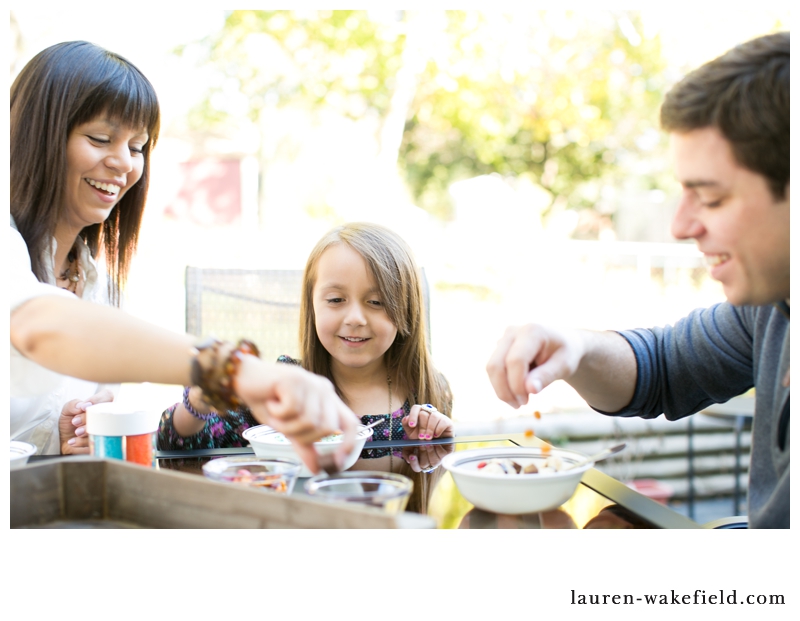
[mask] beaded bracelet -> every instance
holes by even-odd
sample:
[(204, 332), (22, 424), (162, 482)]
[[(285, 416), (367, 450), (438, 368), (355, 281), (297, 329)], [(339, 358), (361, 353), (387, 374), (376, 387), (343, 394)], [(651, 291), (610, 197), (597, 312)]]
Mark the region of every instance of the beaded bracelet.
[[(245, 403), (235, 394), (234, 383), (242, 360), (245, 355), (251, 355), (259, 357), (259, 351), (255, 344), (243, 339), (229, 352), (224, 361), (220, 363), (220, 348), (227, 344), (212, 337), (207, 341), (194, 347), (191, 372), (192, 383), (200, 387), (204, 395), (204, 400), (219, 412), (238, 409)], [(212, 359), (210, 364), (204, 366), (200, 359), (204, 351), (210, 349), (212, 354)]]
[(183, 393), (183, 404), (186, 410), (194, 417), (202, 421), (208, 421), (212, 417), (218, 414), (215, 410), (212, 410), (206, 414), (202, 414), (194, 409), (191, 405), (189, 398), (190, 386), (185, 386)]

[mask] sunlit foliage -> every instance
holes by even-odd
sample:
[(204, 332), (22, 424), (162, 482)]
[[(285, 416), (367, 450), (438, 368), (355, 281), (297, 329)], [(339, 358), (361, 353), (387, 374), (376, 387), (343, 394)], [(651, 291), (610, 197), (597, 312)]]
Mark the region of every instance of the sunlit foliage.
[(635, 15), (600, 12), (594, 14), (534, 13), (527, 16), (448, 12), (445, 53), (430, 59), (421, 78), (401, 147), (400, 162), (421, 205), (433, 211), (441, 209), (448, 185), (455, 180), (493, 172), (515, 176), (529, 175), (556, 197), (564, 197), (569, 207), (584, 207), (596, 204), (598, 184), (586, 184), (619, 170), (625, 157), (650, 146), (642, 139), (657, 130), (657, 110), (665, 87), (658, 39), (643, 40)]
[[(588, 12), (540, 11), (510, 14), (468, 11), (385, 12), (378, 15), (364, 11), (232, 11), (221, 30), (194, 47), (198, 61), (217, 69), (221, 77), (194, 111), (195, 125), (221, 122), (227, 114), (243, 111), (256, 124), (265, 108), (288, 105), (309, 110), (327, 108), (352, 118), (371, 118), (383, 123), (391, 114), (400, 115), (397, 164), (417, 204), (443, 219), (450, 215), (449, 185), (455, 181), (489, 173), (528, 178), (547, 190), (560, 208), (597, 208), (602, 184), (631, 173), (628, 163), (662, 144), (657, 129), (657, 110), (667, 83), (658, 37), (645, 37), (637, 13), (605, 11)], [(658, 179), (644, 175), (641, 186), (658, 188)], [(408, 97), (397, 97), (399, 89), (409, 90)]]

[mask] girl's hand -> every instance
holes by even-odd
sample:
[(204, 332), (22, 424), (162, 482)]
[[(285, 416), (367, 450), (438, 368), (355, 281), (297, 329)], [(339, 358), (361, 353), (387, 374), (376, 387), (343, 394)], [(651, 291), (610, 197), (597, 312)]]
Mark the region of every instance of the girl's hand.
[(417, 404), (411, 407), (409, 415), (405, 417), (401, 421), (405, 432), (408, 438), (412, 440), (429, 440), (442, 437), (454, 437), (454, 430), (452, 420), (437, 410), (436, 408), (429, 404), (421, 405)]
[(402, 452), (402, 456), (414, 472), (430, 472), (435, 469), (446, 455), (454, 451), (455, 445), (450, 443), (445, 444), (428, 444), (419, 446), (407, 447), (403, 447)]
[(89, 454), (88, 434), (86, 432), (86, 409), (91, 405), (104, 402), (112, 402), (115, 396), (110, 390), (104, 389), (94, 395), (84, 400), (74, 399), (64, 404), (59, 420), (59, 430), (61, 454), (65, 455), (74, 454)]

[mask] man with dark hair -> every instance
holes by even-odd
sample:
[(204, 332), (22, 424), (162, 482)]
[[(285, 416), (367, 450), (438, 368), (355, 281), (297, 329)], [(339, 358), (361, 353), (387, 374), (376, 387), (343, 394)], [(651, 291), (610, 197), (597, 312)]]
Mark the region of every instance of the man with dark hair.
[(756, 388), (756, 405), (752, 437), (748, 517), (750, 528), (789, 528), (789, 310), (790, 287), (789, 132), (789, 33), (777, 33), (746, 42), (689, 74), (667, 94), (661, 110), (662, 127), (670, 133), (671, 150), (682, 193), (671, 231), (679, 239), (694, 239), (705, 256), (713, 277), (721, 282), (728, 302), (694, 311), (671, 327), (613, 332), (562, 330), (536, 324), (507, 328), (486, 368), (498, 397), (517, 408), (557, 378), (569, 382), (593, 408), (604, 414), (653, 418), (663, 414), (672, 421)]
[(736, 47), (714, 61), (702, 66), (688, 75), (667, 94), (661, 108), (661, 125), (665, 131), (681, 134), (704, 128), (716, 128), (729, 143), (736, 162), (742, 166), (765, 177), (776, 199), (782, 199), (789, 183), (790, 153), (789, 32), (784, 32), (758, 38)]

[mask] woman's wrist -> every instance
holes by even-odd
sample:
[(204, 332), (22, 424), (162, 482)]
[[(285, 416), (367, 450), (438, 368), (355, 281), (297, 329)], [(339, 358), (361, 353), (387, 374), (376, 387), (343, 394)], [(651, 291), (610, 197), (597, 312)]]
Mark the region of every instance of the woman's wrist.
[(240, 397), (237, 384), (241, 368), (250, 358), (260, 356), (257, 347), (250, 341), (240, 340), (236, 346), (212, 338), (195, 346), (191, 372), (192, 383), (203, 391), (203, 400), (220, 412), (230, 409), (237, 409), (244, 405), (244, 400)]
[(244, 406), (250, 407), (248, 401), (255, 399), (260, 402), (271, 390), (270, 386), (274, 383), (276, 378), (275, 374), (277, 366), (289, 366), (270, 363), (249, 354), (242, 357), (235, 381), (235, 389)]

